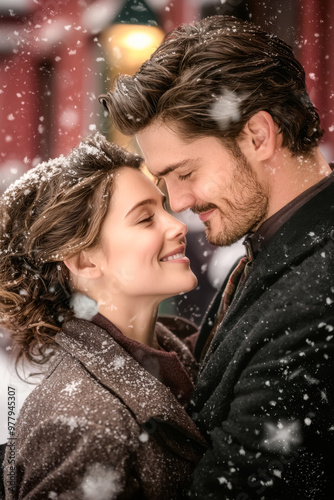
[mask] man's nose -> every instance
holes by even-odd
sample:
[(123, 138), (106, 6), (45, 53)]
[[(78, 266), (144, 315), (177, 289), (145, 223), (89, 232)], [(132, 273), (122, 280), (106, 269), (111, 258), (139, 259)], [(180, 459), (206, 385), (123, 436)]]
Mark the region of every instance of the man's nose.
[(166, 186), (168, 191), (169, 199), (169, 203), (172, 211), (177, 213), (185, 210), (192, 207), (195, 203), (195, 198), (191, 192), (186, 188), (182, 186), (176, 182), (171, 182), (166, 180)]

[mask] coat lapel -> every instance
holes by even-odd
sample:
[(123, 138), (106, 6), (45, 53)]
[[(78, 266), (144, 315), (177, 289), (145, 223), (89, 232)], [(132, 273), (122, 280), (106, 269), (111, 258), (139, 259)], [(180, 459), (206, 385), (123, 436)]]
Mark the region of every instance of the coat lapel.
[(81, 362), (89, 373), (127, 406), (140, 425), (149, 433), (156, 431), (155, 427), (159, 424), (171, 425), (187, 436), (203, 444), (203, 440), (195, 425), (167, 387), (160, 382), (143, 368), (115, 341), (109, 333), (97, 325), (85, 320), (74, 319), (65, 324), (62, 331), (56, 335), (56, 342), (66, 351)]
[(249, 274), (242, 289), (236, 297), (218, 330), (210, 349), (211, 355), (221, 342), (227, 331), (231, 330), (238, 320), (270, 287), (292, 268), (299, 265), (307, 256), (312, 254), (329, 240), (334, 241), (334, 185), (333, 183), (312, 199), (292, 216), (271, 239), (266, 248), (262, 250), (260, 256), (255, 260), (252, 270)]

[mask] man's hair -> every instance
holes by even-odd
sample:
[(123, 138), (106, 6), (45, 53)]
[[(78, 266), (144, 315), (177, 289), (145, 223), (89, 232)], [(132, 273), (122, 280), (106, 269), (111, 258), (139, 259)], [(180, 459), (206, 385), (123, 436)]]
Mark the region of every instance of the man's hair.
[(102, 225), (107, 213), (113, 187), (113, 173), (119, 168), (125, 166), (140, 169), (142, 158), (106, 141), (104, 137), (98, 133), (92, 137), (85, 139), (67, 157), (63, 156), (43, 163), (30, 170), (8, 188), (0, 199), (0, 317), (1, 325), (9, 330), (19, 350), (18, 358), (23, 356), (36, 363), (44, 363), (51, 355), (54, 334), (59, 331), (63, 322), (74, 315), (70, 305), (71, 289), (69, 283), (69, 271), (62, 260), (78, 255), (81, 251), (98, 245)]
[(264, 31), (252, 24), (230, 16), (213, 16), (190, 25), (185, 24), (167, 34), (159, 47), (134, 76), (120, 76), (116, 79), (113, 92), (100, 96), (100, 100), (108, 110), (114, 123), (124, 134), (131, 135), (140, 131), (156, 120), (173, 124), (184, 139), (192, 139), (202, 136), (212, 136), (232, 142), (239, 136), (248, 120), (258, 111), (265, 110), (271, 115), (283, 137), (283, 145), (295, 155), (308, 152), (316, 146), (323, 133), (317, 111), (311, 102), (306, 89), (304, 69), (294, 56), (291, 47), (279, 38)]

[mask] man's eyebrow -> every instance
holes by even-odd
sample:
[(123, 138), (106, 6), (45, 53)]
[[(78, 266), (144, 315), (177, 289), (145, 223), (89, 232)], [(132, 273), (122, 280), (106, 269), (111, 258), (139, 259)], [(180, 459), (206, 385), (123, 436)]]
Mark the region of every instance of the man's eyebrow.
[(159, 179), (161, 177), (165, 176), (171, 172), (174, 171), (179, 168), (183, 167), (189, 163), (191, 163), (195, 160), (191, 160), (187, 159), (168, 166), (166, 168), (157, 174), (154, 174), (155, 177)]
[[(153, 198), (148, 198), (150, 199), (146, 199), (142, 200), (133, 206), (127, 213), (125, 217), (126, 218), (134, 211), (138, 208), (142, 206), (149, 205), (157, 205), (158, 203), (157, 199)], [(162, 194), (161, 193), (162, 204), (164, 204), (166, 200), (166, 196)]]

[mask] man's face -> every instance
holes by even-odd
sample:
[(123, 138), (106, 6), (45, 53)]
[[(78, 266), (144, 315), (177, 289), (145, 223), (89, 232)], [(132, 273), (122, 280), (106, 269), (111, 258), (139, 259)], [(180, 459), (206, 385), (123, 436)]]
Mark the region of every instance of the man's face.
[(241, 152), (236, 156), (229, 151), (216, 137), (208, 136), (186, 141), (166, 125), (153, 124), (138, 133), (136, 137), (145, 159), (146, 164), (152, 175), (165, 180), (169, 195), (171, 209), (175, 212), (180, 212), (189, 208), (200, 217), (206, 227), (207, 239), (213, 244), (223, 246), (230, 245), (249, 232), (257, 228), (267, 218), (269, 197), (269, 187), (260, 181), (253, 168)]

